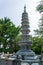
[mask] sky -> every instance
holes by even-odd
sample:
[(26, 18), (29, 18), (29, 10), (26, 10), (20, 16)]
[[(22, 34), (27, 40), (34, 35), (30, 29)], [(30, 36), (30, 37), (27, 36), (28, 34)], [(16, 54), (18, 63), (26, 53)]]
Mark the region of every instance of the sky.
[(36, 10), (37, 5), (38, 5), (40, 0), (0, 0), (0, 18), (2, 18), (6, 17), (10, 18), (13, 23), (17, 26), (21, 26), (21, 22), (22, 14), (24, 10), (24, 6), (26, 5), (26, 10), (28, 14), (29, 21), (30, 25), (30, 29), (31, 33), (29, 34), (34, 35), (34, 30), (38, 28), (39, 18), (40, 20), (40, 15)]

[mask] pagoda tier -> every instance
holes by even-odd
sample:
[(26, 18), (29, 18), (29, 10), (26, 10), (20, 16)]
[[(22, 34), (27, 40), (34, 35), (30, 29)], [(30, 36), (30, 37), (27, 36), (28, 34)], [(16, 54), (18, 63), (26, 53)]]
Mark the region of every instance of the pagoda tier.
[[(25, 25), (30, 23), (26, 20), (22, 20), (24, 21), (20, 23), (23, 25)], [(24, 24), (24, 23), (25, 23), (26, 24)]]
[[(22, 31), (22, 35), (25, 34), (29, 34), (27, 33), (31, 31), (29, 30), (25, 30), (27, 31), (23, 30), (25, 31), (21, 30)], [(25, 32), (25, 33), (24, 34), (24, 32)]]
[[(23, 43), (24, 41), (27, 42), (28, 41), (29, 43), (29, 34), (23, 34), (22, 36), (21, 34), (22, 40), (21, 42)], [(25, 44), (24, 43), (24, 45), (25, 45)]]

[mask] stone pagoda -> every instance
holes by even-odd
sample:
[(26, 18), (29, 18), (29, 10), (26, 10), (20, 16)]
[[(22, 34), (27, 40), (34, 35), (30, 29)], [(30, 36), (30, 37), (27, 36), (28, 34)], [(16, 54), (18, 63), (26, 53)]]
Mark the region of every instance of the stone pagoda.
[(26, 11), (26, 6), (24, 6), (24, 12), (22, 14), (22, 21), (21, 25), (22, 23), (21, 30), (21, 34), (22, 32), (21, 36), (22, 40), (19, 45), (20, 45), (20, 50), (15, 54), (19, 57), (21, 54), (22, 58), (23, 59), (33, 59), (35, 55), (35, 54), (31, 49), (31, 42), (29, 40), (29, 32), (30, 32), (29, 28), (29, 24), (28, 13)]
[[(29, 24), (28, 13), (26, 11), (26, 6), (24, 6), (24, 12), (22, 14), (22, 20), (21, 18), (22, 22), (21, 25), (22, 23), (21, 30), (22, 34), (21, 35), (22, 40), (20, 44), (20, 45), (22, 49), (26, 49), (30, 48), (31, 43), (28, 42), (30, 42), (29, 39), (29, 32), (30, 32), (29, 28)], [(29, 44), (28, 45), (28, 43), (29, 43)]]

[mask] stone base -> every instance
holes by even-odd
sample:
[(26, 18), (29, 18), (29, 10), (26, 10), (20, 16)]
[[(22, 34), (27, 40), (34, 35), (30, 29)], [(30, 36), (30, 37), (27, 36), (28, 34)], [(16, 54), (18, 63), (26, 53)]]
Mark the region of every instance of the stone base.
[(32, 50), (28, 50), (22, 49), (20, 50), (16, 53), (16, 54), (18, 58), (20, 58), (24, 59), (24, 60), (35, 59), (35, 54)]

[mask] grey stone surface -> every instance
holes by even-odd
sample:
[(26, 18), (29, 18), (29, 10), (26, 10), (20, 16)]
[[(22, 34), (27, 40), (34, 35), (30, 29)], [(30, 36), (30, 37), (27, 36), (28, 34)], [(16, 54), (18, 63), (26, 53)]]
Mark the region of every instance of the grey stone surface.
[(16, 65), (16, 60), (12, 60), (0, 59), (0, 65)]

